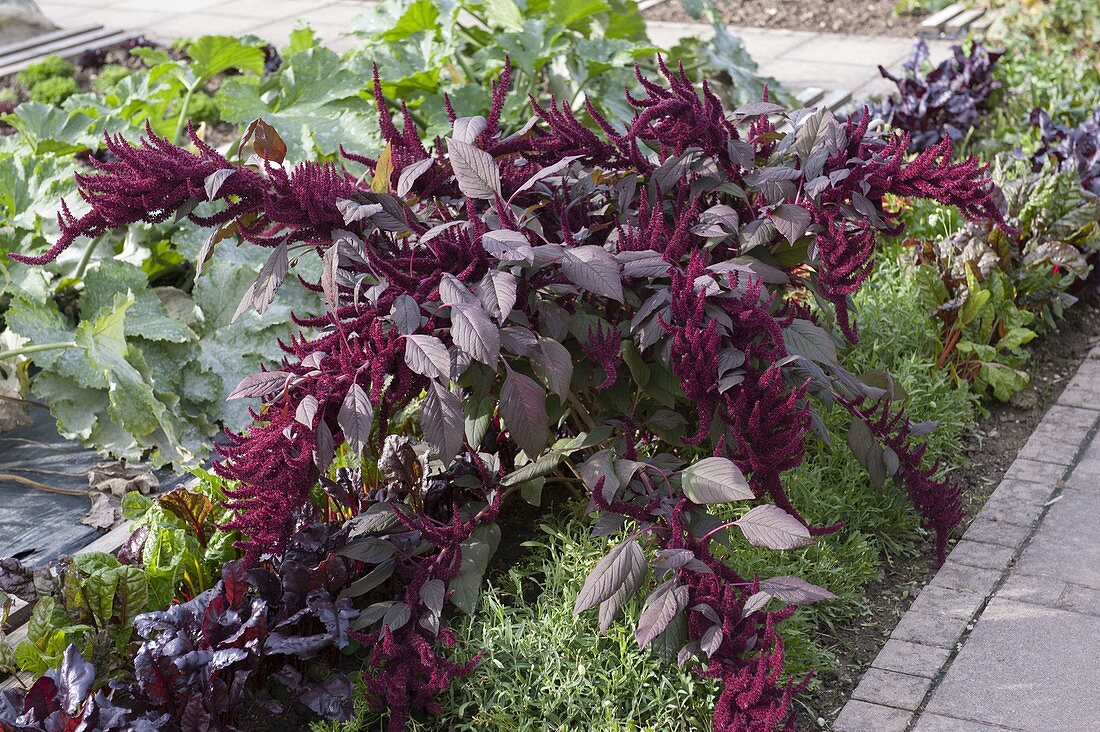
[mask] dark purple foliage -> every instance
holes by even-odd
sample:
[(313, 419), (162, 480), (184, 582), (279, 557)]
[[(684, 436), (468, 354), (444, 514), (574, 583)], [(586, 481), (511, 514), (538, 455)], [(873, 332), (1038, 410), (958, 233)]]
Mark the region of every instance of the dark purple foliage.
[(899, 79), (880, 65), (880, 74), (897, 85), (898, 92), (890, 96), (875, 110), (877, 115), (896, 128), (910, 134), (909, 151), (919, 152), (939, 143), (945, 138), (958, 142), (979, 123), (992, 95), (1001, 85), (993, 76), (993, 69), (1004, 51), (991, 51), (979, 40), (973, 42), (968, 56), (960, 45), (952, 47), (953, 57), (945, 60), (926, 74), (920, 73), (930, 53), (926, 43), (923, 39), (918, 42), (911, 58), (903, 65), (904, 73)]
[[(347, 719), (351, 712), (352, 683), (340, 673), (321, 680), (304, 679), (298, 668), (302, 661), (335, 654), (350, 643), (351, 622), (359, 616), (350, 599), (337, 597), (348, 585), (351, 561), (331, 553), (346, 541), (344, 534), (313, 523), (293, 536), (279, 565), (246, 569), (236, 560), (226, 563), (219, 584), (189, 601), (137, 617), (134, 624), (139, 640), (133, 663), (133, 680), (122, 679), (101, 688), (92, 665), (71, 645), (60, 668), (46, 673), (26, 694), (11, 692), (0, 703), (0, 729), (4, 732), (71, 730), (242, 730), (252, 728), (247, 719), (259, 709), (280, 714), (295, 700), (328, 719)], [(67, 726), (81, 720), (85, 726)]]
[(1041, 170), (1046, 160), (1053, 159), (1059, 170), (1073, 170), (1078, 174), (1083, 188), (1093, 194), (1100, 196), (1100, 104), (1091, 115), (1075, 127), (1054, 123), (1045, 110), (1036, 109), (1031, 112), (1030, 122), (1039, 129), (1040, 145), (1034, 156), (1033, 166), (1036, 171)]
[(70, 646), (65, 653), (60, 667), (49, 671), (41, 677), (27, 690), (9, 689), (0, 694), (0, 732), (119, 732), (149, 728), (131, 725), (129, 710), (116, 706), (112, 699), (112, 692), (105, 689), (96, 690), (96, 675), (94, 666), (83, 658), (75, 646)]
[[(957, 207), (967, 219), (1001, 221), (984, 168), (974, 159), (952, 163), (948, 138), (908, 159), (909, 135), (869, 136), (869, 113), (841, 124), (822, 108), (788, 113), (789, 133), (775, 119), (784, 110), (766, 99), (729, 113), (705, 83), (701, 90), (662, 64), (666, 85), (640, 77), (633, 121), (620, 132), (589, 106), (579, 115), (566, 103), (532, 104), (532, 123), (510, 136), (497, 128), (509, 72), (495, 86), (489, 116), (453, 119), (453, 136), (425, 143), (406, 111), (399, 131), (375, 83), (386, 152), (377, 160), (344, 152), (371, 174), (360, 178), (337, 163), (282, 164), (286, 149), (275, 131), (259, 120), (249, 128), (238, 166), (193, 136), (194, 153), (149, 134), (138, 147), (109, 137), (112, 159), (77, 181), (92, 210), (78, 218), (63, 208), (60, 241), (32, 263), (49, 261), (77, 239), (140, 220), (159, 221), (181, 210), (197, 223), (217, 228), (200, 259), (231, 235), (272, 252), (241, 308), (266, 309), (298, 256), (320, 255), (326, 314), (297, 321), (315, 335), (293, 337), (280, 368), (242, 381), (235, 395), (263, 400), (250, 429), (221, 445), (218, 472), (239, 482), (230, 496), (250, 566), (286, 551), (279, 575), (249, 573), (255, 594), (232, 576), (190, 610), (172, 609), (140, 624), (146, 697), (179, 695), (170, 712), (215, 716), (236, 708), (240, 685), (268, 658), (238, 640), (256, 632), (267, 648), (307, 655), (341, 643), (339, 604), (326, 586), (320, 605), (293, 558), (311, 532), (294, 532), (317, 515), (310, 495), (319, 482), (336, 503), (365, 508), (348, 527), (354, 540), (340, 551), (371, 569), (348, 586), (348, 595), (372, 600), (353, 622), (352, 635), (369, 649), (365, 679), (371, 702), (391, 711), (390, 728), (397, 731), (413, 709), (437, 710), (434, 696), (471, 667), (441, 655), (454, 637), (440, 622), (444, 602), (470, 604), (500, 532), (494, 521), (505, 495), (554, 472), (572, 452), (608, 534), (632, 518), (639, 529), (597, 565), (618, 590), (598, 581), (578, 597), (577, 611), (599, 606), (601, 624), (611, 623), (648, 571), (640, 537), (657, 551), (670, 613), (649, 612), (638, 639), (702, 661), (701, 673), (723, 681), (714, 716), (717, 732), (773, 732), (793, 728), (791, 697), (801, 687), (781, 682), (783, 647), (774, 626), (794, 610), (764, 611), (757, 590), (769, 580), (744, 579), (710, 552), (720, 526), (702, 503), (754, 498), (787, 532), (777, 548), (794, 548), (840, 526), (809, 527), (786, 495), (780, 476), (800, 463), (816, 420), (810, 398), (844, 398), (884, 454), (895, 454), (883, 472), (903, 483), (942, 548), (957, 517), (958, 486), (931, 480), (902, 414), (886, 407), (884, 416), (861, 407), (875, 391), (843, 369), (827, 316), (819, 323), (804, 304), (810, 296), (831, 307), (842, 335), (856, 340), (849, 300), (871, 273), (877, 233), (901, 233), (901, 222), (882, 206), (886, 194), (928, 198)], [(339, 444), (378, 467), (322, 480)], [(725, 478), (703, 484), (689, 501), (683, 476), (706, 461)], [(177, 650), (189, 659), (185, 679), (168, 668)], [(194, 204), (209, 200), (225, 206), (209, 216), (194, 213)], [(219, 680), (208, 693), (195, 690), (199, 677)], [(413, 425), (402, 416), (415, 399), (420, 410)], [(311, 636), (298, 623), (325, 626)], [(788, 604), (813, 601), (779, 593)]]

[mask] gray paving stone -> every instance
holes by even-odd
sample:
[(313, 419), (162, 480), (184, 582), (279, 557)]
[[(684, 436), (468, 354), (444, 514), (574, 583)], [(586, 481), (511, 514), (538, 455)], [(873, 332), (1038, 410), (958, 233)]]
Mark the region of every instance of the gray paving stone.
[(891, 640), (898, 640), (929, 645), (946, 649), (953, 649), (967, 626), (967, 619), (946, 617), (913, 612), (907, 612), (901, 619), (891, 634)]
[(964, 719), (960, 719), (934, 714), (925, 713), (921, 715), (912, 732), (1021, 732), (1017, 729), (998, 725), (990, 725)]
[(894, 639), (890, 639), (885, 645), (872, 663), (872, 667), (931, 679), (937, 674), (946, 662), (950, 653), (949, 649)]
[[(964, 538), (970, 541), (976, 541), (1016, 548), (1026, 538), (1031, 527), (989, 517), (982, 511), (965, 531)], [(1030, 506), (1038, 514), (1039, 507)]]
[(1076, 466), (1066, 482), (1068, 487), (1081, 490), (1100, 490), (1100, 455), (1086, 455)]
[[(758, 62), (762, 59), (768, 60), (778, 58), (788, 51), (814, 38), (817, 34), (807, 32), (772, 29), (760, 29), (737, 27), (731, 27), (730, 32), (743, 41), (746, 50)], [(695, 23), (651, 22), (647, 24), (647, 33), (654, 44), (664, 47), (670, 48), (685, 38), (697, 38), (701, 40), (709, 40), (714, 33), (710, 26)], [(774, 72), (768, 71), (764, 73), (774, 76)]]
[(994, 491), (993, 496), (1003, 498), (1022, 503), (1041, 506), (1048, 502), (1061, 474), (1057, 479), (1039, 482), (1009, 478), (1004, 478)]
[(1069, 383), (1058, 398), (1057, 403), (1087, 409), (1100, 410), (1100, 358), (1089, 357), (1081, 365), (1077, 373)]
[(1025, 732), (1095, 732), (1100, 715), (1100, 676), (1096, 640), (1100, 635), (1100, 618), (994, 597), (928, 703), (927, 712), (1003, 726)]
[[(979, 520), (992, 521), (1030, 528), (1042, 513), (1043, 505), (1049, 498), (1054, 489), (1042, 484), (1019, 481), (1004, 481), (987, 500), (976, 518), (975, 523)], [(1021, 500), (1020, 495), (1026, 493), (1038, 500)], [(1028, 490), (1016, 490), (1014, 486), (1028, 487)]]
[(914, 711), (922, 702), (931, 683), (931, 679), (872, 667), (866, 671), (852, 695), (853, 699)]
[(1100, 491), (1083, 491), (1067, 490), (1062, 493), (1060, 499), (1051, 506), (1039, 529), (1022, 555), (1014, 571), (1022, 574), (1052, 578), (1100, 590), (1100, 540)]
[(1065, 471), (1064, 466), (1017, 457), (1007, 470), (1004, 476), (1004, 480), (1014, 480), (1035, 482), (1052, 487), (1060, 480)]
[(1067, 587), (1066, 583), (1056, 580), (1013, 573), (1007, 578), (1005, 582), (997, 592), (997, 597), (1044, 605), (1055, 608)]
[(833, 727), (834, 732), (905, 732), (912, 713), (909, 711), (856, 700), (852, 700), (846, 704), (835, 721)]
[(1100, 590), (1071, 584), (1066, 586), (1065, 592), (1061, 596), (1058, 602), (1058, 607), (1074, 612), (1100, 616)]
[(946, 617), (967, 620), (972, 618), (986, 598), (985, 593), (978, 593), (962, 589), (952, 589), (928, 584), (920, 593), (910, 608), (908, 612), (916, 612), (939, 617)]
[(958, 542), (950, 554), (950, 560), (956, 563), (994, 570), (1003, 570), (1011, 560), (1015, 550), (1011, 547), (1006, 547), (964, 539)]
[(953, 562), (950, 559), (941, 567), (929, 585), (950, 588), (967, 590), (988, 596), (1002, 575), (999, 571), (974, 567)]
[(869, 63), (873, 60), (885, 66), (890, 66), (901, 62), (911, 54), (912, 42), (910, 38), (861, 36), (852, 36), (836, 34), (818, 34), (815, 38), (794, 48), (786, 53), (784, 58), (805, 62), (818, 63), (825, 59), (835, 59), (854, 58), (856, 53)]
[(1066, 482), (1069, 487), (1085, 490), (1095, 490), (1100, 489), (1100, 439), (1094, 438), (1082, 455), (1080, 461), (1074, 468)]
[(1024, 446), (1018, 453), (1018, 457), (1068, 466), (1072, 463), (1084, 441), (1086, 434), (1096, 422), (1099, 415), (1093, 410), (1056, 404), (1049, 409)]

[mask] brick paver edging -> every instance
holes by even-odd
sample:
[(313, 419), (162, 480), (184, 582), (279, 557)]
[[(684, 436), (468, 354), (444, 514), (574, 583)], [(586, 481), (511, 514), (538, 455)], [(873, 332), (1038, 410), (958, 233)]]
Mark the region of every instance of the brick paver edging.
[(920, 732), (926, 727), (918, 724), (921, 713), (993, 595), (1008, 581), (1009, 573), (1039, 528), (1050, 507), (1059, 500), (1067, 480), (1100, 427), (1100, 347), (1092, 349), (1065, 390), (1043, 418), (997, 487), (931, 582), (919, 594), (861, 680), (834, 723), (835, 732)]

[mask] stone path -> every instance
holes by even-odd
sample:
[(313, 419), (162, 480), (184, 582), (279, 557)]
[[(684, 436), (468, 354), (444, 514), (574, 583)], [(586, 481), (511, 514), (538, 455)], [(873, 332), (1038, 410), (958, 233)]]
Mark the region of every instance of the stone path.
[[(354, 19), (373, 3), (352, 0), (43, 0), (38, 4), (49, 19), (64, 27), (93, 22), (120, 29), (137, 30), (161, 40), (212, 33), (236, 35), (254, 34), (278, 45), (286, 42), (290, 31), (299, 23), (308, 22), (328, 45), (339, 52), (349, 49), (355, 40), (344, 34), (354, 26)], [(878, 65), (897, 70), (910, 53), (915, 39), (845, 35), (737, 27), (730, 31), (741, 38), (764, 74), (774, 77), (793, 92), (811, 88), (847, 92), (858, 98), (889, 92), (894, 87), (879, 76)], [(684, 37), (706, 37), (712, 32), (709, 26), (699, 24), (651, 22), (648, 27), (651, 39), (660, 46), (671, 47)], [(949, 53), (950, 41), (931, 40), (931, 59), (937, 63)]]
[(1100, 729), (1100, 436), (1100, 349), (1094, 348), (1055, 405), (1051, 407), (984, 507), (950, 554), (947, 561), (905, 614), (835, 722), (835, 732), (1092, 732)]
[[(731, 27), (731, 33), (742, 40), (749, 54), (757, 63), (761, 74), (775, 78), (792, 91), (814, 88), (849, 91), (856, 100), (886, 94), (895, 89), (894, 85), (882, 77), (878, 69), (881, 65), (896, 72), (910, 56), (916, 39), (833, 34), (791, 30)], [(709, 37), (712, 32), (709, 26), (683, 23), (649, 22), (648, 27), (650, 37), (658, 46), (671, 47), (685, 37)], [(951, 41), (928, 39), (931, 62), (938, 63), (950, 55)]]

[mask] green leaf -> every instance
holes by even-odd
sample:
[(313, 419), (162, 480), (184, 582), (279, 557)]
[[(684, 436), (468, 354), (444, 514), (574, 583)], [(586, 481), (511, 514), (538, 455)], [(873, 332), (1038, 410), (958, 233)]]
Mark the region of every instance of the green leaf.
[(1016, 327), (1011, 329), (1000, 339), (996, 345), (997, 351), (1014, 349), (1029, 342), (1035, 338), (1037, 334), (1032, 330), (1022, 327)]
[[(40, 303), (17, 296), (12, 302), (6, 314), (8, 327), (14, 332), (28, 339), (30, 345), (75, 341), (75, 334), (52, 300), (44, 303)], [(89, 367), (81, 351), (75, 348), (48, 350), (32, 354), (28, 357), (36, 366), (75, 381), (77, 386), (88, 389), (106, 388), (107, 383), (102, 374)]]
[(187, 53), (191, 60), (191, 69), (201, 84), (230, 69), (242, 71), (250, 71), (258, 75), (263, 74), (265, 57), (263, 51), (259, 46), (246, 44), (233, 36), (205, 35), (187, 45)]
[(295, 162), (335, 153), (348, 139), (355, 139), (367, 149), (381, 149), (374, 109), (359, 95), (366, 82), (341, 63), (340, 56), (327, 48), (317, 47), (295, 53), (287, 59), (271, 92), (265, 94), (264, 89), (249, 78), (234, 77), (227, 80), (215, 97), (225, 121), (243, 124), (259, 117), (278, 131), (288, 148), (287, 161)]
[[(524, 19), (522, 12), (513, 0), (485, 0), (485, 12), (486, 18), (491, 25), (513, 31), (522, 31)], [(573, 3), (559, 3), (559, 5), (569, 5)]]
[(454, 605), (467, 614), (472, 616), (475, 611), (482, 581), (489, 562), (499, 545), (501, 534), (500, 527), (495, 523), (487, 523), (478, 526), (467, 540), (461, 544), (462, 559), (459, 574), (448, 584), (452, 593), (449, 599)]
[(981, 365), (979, 373), (980, 380), (989, 385), (995, 398), (1001, 401), (1008, 401), (1017, 392), (1021, 390), (1028, 384), (1030, 379), (1027, 373), (996, 362), (986, 362)]
[(52, 105), (34, 102), (23, 102), (12, 113), (3, 115), (2, 119), (18, 131), (30, 151), (36, 155), (51, 154), (60, 156), (69, 155), (98, 145), (100, 138), (98, 132), (88, 132), (94, 118), (78, 111), (64, 110)]
[(990, 291), (979, 289), (971, 289), (968, 299), (959, 310), (958, 317), (958, 321), (960, 325), (966, 325), (974, 320), (985, 305), (990, 299), (991, 295)]
[(431, 31), (436, 28), (439, 12), (433, 0), (414, 0), (406, 5), (404, 11), (391, 28), (377, 35), (378, 40), (388, 43), (403, 40), (417, 33), (424, 31)]
[(126, 312), (125, 335), (131, 337), (139, 336), (150, 340), (182, 343), (194, 339), (194, 334), (183, 322), (171, 317), (158, 295), (149, 289), (147, 277), (140, 268), (122, 261), (111, 259), (100, 262), (85, 275), (85, 288), (79, 305), (83, 319), (91, 319), (99, 315), (104, 308), (113, 308), (116, 296), (130, 292), (135, 293), (135, 302)]
[(105, 377), (108, 383), (109, 412), (112, 418), (136, 437), (144, 437), (160, 429), (165, 437), (161, 445), (169, 460), (181, 459), (185, 461), (191, 457), (179, 447), (163, 403), (157, 399), (151, 386), (141, 373), (127, 359), (129, 352), (125, 337), (125, 314), (135, 301), (133, 295), (115, 295), (113, 310), (103, 308), (94, 320), (80, 322), (75, 337), (76, 343), (85, 349), (85, 355), (90, 365)]

